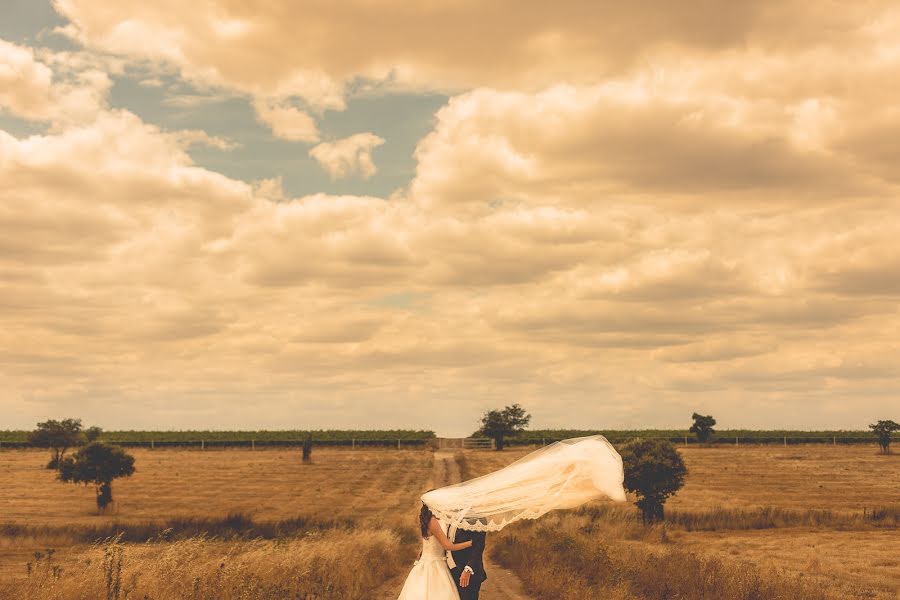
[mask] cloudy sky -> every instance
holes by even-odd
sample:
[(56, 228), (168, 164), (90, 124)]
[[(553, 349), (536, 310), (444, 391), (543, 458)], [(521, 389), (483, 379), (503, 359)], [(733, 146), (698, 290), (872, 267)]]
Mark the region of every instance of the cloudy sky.
[(715, 414), (723, 427), (859, 428), (900, 414), (900, 9), (894, 1), (599, 2), (561, 0), (551, 3), (377, 0), (317, 1), (271, 0), (4, 0), (0, 19), (0, 429), (30, 427), (40, 418), (78, 416), (108, 428), (429, 428), (444, 434), (468, 434), (486, 409), (518, 401), (532, 412), (535, 427), (685, 427), (693, 411)]

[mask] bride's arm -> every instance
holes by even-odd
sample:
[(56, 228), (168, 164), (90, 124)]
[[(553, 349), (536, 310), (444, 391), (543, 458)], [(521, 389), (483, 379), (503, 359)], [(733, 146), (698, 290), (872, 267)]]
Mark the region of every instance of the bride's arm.
[(458, 551), (468, 548), (473, 545), (471, 540), (459, 543), (452, 543), (443, 531), (438, 520), (436, 518), (432, 518), (429, 525), (429, 531), (437, 540), (442, 547), (446, 550), (453, 551)]

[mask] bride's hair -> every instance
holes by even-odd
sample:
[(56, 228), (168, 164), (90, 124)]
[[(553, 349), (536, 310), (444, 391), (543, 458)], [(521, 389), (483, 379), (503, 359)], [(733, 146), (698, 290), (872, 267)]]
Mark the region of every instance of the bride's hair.
[(430, 535), (429, 529), (430, 521), (433, 516), (433, 514), (431, 510), (423, 501), (419, 516), (420, 531), (423, 538), (428, 538)]

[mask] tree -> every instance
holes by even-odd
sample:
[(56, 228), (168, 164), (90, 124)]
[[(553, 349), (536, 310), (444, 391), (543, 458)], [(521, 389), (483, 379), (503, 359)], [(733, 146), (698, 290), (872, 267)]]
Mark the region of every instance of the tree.
[(890, 446), (892, 434), (895, 432), (900, 431), (900, 424), (897, 423), (891, 420), (879, 420), (878, 422), (869, 426), (873, 432), (878, 438), (882, 453), (886, 454), (890, 453)]
[(125, 452), (122, 448), (100, 442), (93, 442), (81, 448), (73, 457), (67, 457), (61, 462), (59, 470), (59, 479), (67, 483), (94, 484), (98, 511), (102, 512), (113, 500), (112, 493), (112, 483), (114, 479), (131, 476), (135, 472), (134, 465), (134, 457)]
[(57, 469), (67, 450), (79, 443), (82, 424), (81, 419), (65, 419), (61, 421), (50, 420), (37, 424), (37, 428), (28, 434), (28, 440), (31, 444), (49, 447), (52, 453), (51, 461), (46, 466), (50, 469)]
[(96, 426), (92, 426), (85, 429), (83, 433), (85, 439), (88, 443), (98, 441), (101, 436), (103, 431), (100, 427)]
[(634, 440), (623, 446), (620, 450), (624, 465), (625, 474), (624, 485), (626, 489), (638, 496), (637, 507), (641, 510), (643, 521), (649, 523), (664, 520), (664, 505), (667, 498), (675, 494), (683, 485), (687, 469), (680, 455), (672, 444), (666, 440), (656, 439)]
[(529, 424), (531, 417), (519, 404), (514, 404), (501, 410), (489, 410), (482, 418), (482, 426), (479, 433), (495, 440), (496, 450), (501, 451), (504, 447), (505, 437), (524, 430)]
[(711, 436), (715, 431), (713, 427), (716, 425), (716, 420), (712, 416), (708, 416), (701, 415), (695, 412), (692, 416), (694, 422), (689, 431), (697, 436), (698, 440), (702, 443), (708, 442)]

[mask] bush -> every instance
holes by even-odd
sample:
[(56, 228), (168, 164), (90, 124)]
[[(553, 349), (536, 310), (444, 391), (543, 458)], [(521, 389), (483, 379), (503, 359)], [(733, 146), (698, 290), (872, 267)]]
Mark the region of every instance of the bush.
[(683, 486), (687, 469), (680, 455), (669, 441), (654, 439), (656, 440), (638, 440), (624, 445), (620, 450), (624, 465), (625, 475), (624, 484), (626, 489), (639, 497), (636, 504), (641, 511), (643, 519), (647, 523), (664, 520), (664, 504), (667, 498), (673, 495)]

